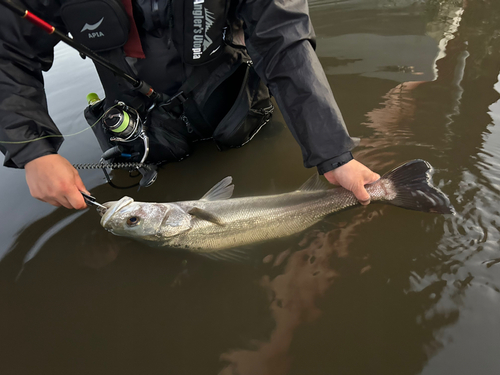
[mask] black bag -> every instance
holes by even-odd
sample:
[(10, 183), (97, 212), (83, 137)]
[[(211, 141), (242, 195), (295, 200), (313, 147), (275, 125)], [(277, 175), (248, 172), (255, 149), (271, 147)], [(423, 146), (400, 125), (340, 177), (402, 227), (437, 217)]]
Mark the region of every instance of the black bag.
[[(147, 129), (150, 145), (150, 152), (146, 162), (158, 164), (182, 160), (192, 152), (192, 145), (195, 141), (213, 138), (220, 151), (245, 145), (270, 119), (273, 111), (267, 87), (262, 83), (254, 70), (246, 50), (226, 46), (219, 59), (214, 62), (215, 68), (208, 67), (209, 75), (205, 74), (204, 66), (196, 69), (183, 87), (186, 91), (176, 97), (183, 98), (168, 105), (158, 105), (148, 116)], [(121, 144), (128, 154), (138, 155), (129, 159), (117, 158), (113, 161), (139, 161), (144, 151), (143, 142), (139, 139), (135, 141)], [(104, 152), (117, 144), (110, 141), (110, 135), (99, 122), (92, 128)], [(85, 109), (85, 116), (90, 126), (102, 116), (106, 102), (102, 101)]]
[(175, 103), (163, 107), (167, 110), (176, 110), (182, 112), (187, 127), (196, 139), (206, 139), (213, 138), (220, 150), (241, 146), (248, 142), (262, 126), (268, 122), (273, 111), (268, 89), (260, 79), (252, 66), (252, 62), (245, 48), (236, 48), (226, 45), (217, 60), (204, 66), (194, 67), (193, 71), (187, 81), (181, 88), (178, 95), (183, 100), (178, 100), (174, 96)]
[(68, 30), (76, 41), (84, 45), (94, 51), (105, 51), (121, 47), (127, 43), (130, 26), (128, 16), (122, 3), (118, 0), (74, 0), (69, 2), (65, 2), (61, 8), (61, 16)]
[(240, 88), (233, 105), (216, 127), (213, 134), (213, 139), (220, 150), (237, 147), (241, 147), (251, 140), (262, 127), (270, 121), (274, 108), (271, 103), (268, 89), (265, 85), (259, 78), (253, 67), (247, 65)]

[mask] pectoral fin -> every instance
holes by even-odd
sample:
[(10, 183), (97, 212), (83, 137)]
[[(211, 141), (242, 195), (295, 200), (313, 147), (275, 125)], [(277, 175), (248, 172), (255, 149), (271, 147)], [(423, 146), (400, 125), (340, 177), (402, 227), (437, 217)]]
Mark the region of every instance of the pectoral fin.
[(191, 215), (199, 219), (211, 222), (220, 226), (225, 226), (225, 225), (220, 218), (213, 214), (207, 211), (197, 207), (193, 207), (187, 212)]
[(233, 249), (221, 250), (208, 253), (200, 253), (198, 254), (213, 260), (234, 263), (248, 263), (252, 261), (250, 254), (244, 249), (239, 248), (237, 249)]

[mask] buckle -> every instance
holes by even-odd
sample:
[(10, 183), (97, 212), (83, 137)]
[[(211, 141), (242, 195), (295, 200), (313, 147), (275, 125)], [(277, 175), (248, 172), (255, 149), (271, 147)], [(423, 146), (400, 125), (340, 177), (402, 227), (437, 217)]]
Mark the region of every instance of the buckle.
[(176, 94), (169, 99), (163, 104), (161, 106), (167, 109), (174, 107), (176, 107), (184, 103), (187, 99), (187, 98), (181, 90), (180, 92)]

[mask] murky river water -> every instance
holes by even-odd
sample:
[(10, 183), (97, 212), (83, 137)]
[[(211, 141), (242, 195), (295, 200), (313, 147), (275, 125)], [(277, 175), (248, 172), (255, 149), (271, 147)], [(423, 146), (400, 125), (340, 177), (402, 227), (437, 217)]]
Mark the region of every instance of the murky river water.
[[(449, 196), (458, 213), (454, 216), (436, 216), (375, 204), (338, 213), (307, 232), (288, 239), (255, 246), (254, 251), (273, 261), (256, 265), (222, 263), (183, 253), (151, 248), (107, 233), (100, 227), (98, 214), (93, 210), (78, 212), (55, 208), (30, 198), (23, 171), (0, 169), (0, 374), (385, 374), (500, 374), (500, 253), (499, 249), (500, 143), (500, 2), (495, 0), (322, 0), (309, 3), (318, 39), (317, 51), (352, 135), (363, 139), (354, 156), (380, 173), (416, 157), (427, 160), (435, 167), (434, 182)], [(101, 171), (81, 171), (86, 187), (102, 202), (128, 195), (143, 201), (172, 201), (198, 198), (224, 176), (233, 175), (236, 197), (292, 191), (314, 172), (303, 168), (299, 149), (277, 112), (272, 122), (246, 147), (221, 153), (210, 143), (202, 144), (188, 160), (164, 167), (157, 182), (149, 189), (119, 191), (105, 184)], [(65, 135), (86, 128), (82, 115), (87, 92), (102, 92), (91, 64), (66, 47), (58, 46), (55, 66), (45, 77), (51, 114)], [(67, 139), (60, 153), (74, 163), (95, 162), (101, 153), (90, 131)], [(126, 176), (116, 175), (116, 180), (124, 184), (132, 182)]]

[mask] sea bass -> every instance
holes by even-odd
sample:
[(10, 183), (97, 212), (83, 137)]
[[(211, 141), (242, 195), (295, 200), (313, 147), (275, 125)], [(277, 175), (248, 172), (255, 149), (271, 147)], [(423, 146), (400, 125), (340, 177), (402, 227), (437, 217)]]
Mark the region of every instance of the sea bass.
[[(225, 254), (221, 250), (240, 247), (255, 243), (287, 236), (300, 232), (317, 223), (327, 215), (359, 204), (353, 193), (343, 188), (333, 188), (315, 175), (294, 192), (276, 195), (236, 198), (230, 199), (234, 188), (231, 177), (226, 177), (212, 188), (199, 200), (165, 203), (135, 202), (131, 197), (124, 197), (118, 201), (108, 202), (103, 205), (108, 209), (102, 213), (101, 225), (115, 235), (131, 237), (145, 242), (151, 245), (185, 249), (214, 257), (218, 254)], [(446, 214), (454, 211), (445, 194), (431, 184), (432, 166), (423, 160), (413, 160), (385, 174), (382, 178), (366, 187), (372, 202), (379, 201), (412, 210)]]

